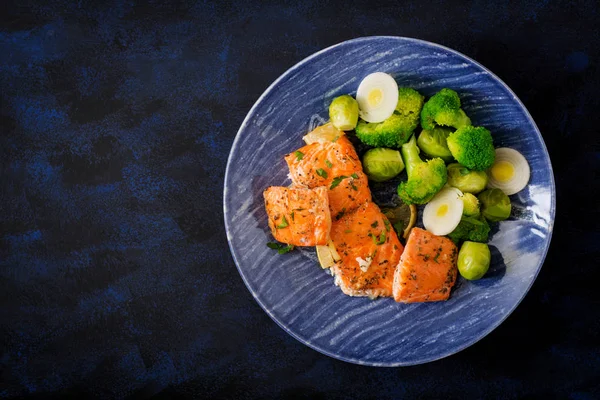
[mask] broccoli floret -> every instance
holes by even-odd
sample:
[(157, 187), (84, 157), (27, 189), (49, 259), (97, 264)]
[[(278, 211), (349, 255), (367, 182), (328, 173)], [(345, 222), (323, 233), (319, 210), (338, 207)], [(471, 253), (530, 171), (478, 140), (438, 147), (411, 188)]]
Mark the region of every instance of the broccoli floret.
[(398, 102), (394, 112), (388, 119), (378, 123), (369, 123), (361, 119), (358, 123), (355, 129), (356, 135), (364, 144), (375, 147), (397, 148), (406, 142), (418, 124), (419, 120), (419, 114), (423, 105), (424, 97), (413, 89), (402, 87), (398, 89)]
[(397, 148), (402, 145), (411, 134), (414, 127), (407, 124), (405, 119), (399, 115), (393, 114), (392, 116), (380, 123), (369, 123), (361, 119), (358, 123), (355, 129), (356, 135), (364, 144), (374, 147)]
[(434, 95), (425, 103), (421, 112), (421, 125), (423, 129), (430, 130), (434, 129), (436, 125), (449, 126), (457, 129), (466, 126), (471, 125), (471, 121), (461, 108), (461, 103), (458, 94), (454, 91), (448, 88), (444, 88)]
[(483, 127), (468, 126), (459, 129), (449, 135), (447, 142), (450, 151), (455, 159), (464, 166), (472, 170), (478, 171), (482, 171), (492, 166), (495, 159), (495, 152), (492, 137), (490, 131)]
[(404, 87), (398, 87), (398, 102), (395, 109), (395, 113), (399, 114), (408, 118), (414, 123), (416, 128), (419, 121), (419, 116), (424, 103), (424, 96), (412, 88)]
[(397, 190), (400, 197), (405, 204), (425, 204), (447, 183), (447, 172), (444, 161), (440, 158), (434, 158), (424, 162), (419, 155), (419, 150), (416, 144), (416, 140), (414, 136), (406, 143), (402, 145), (401, 153), (405, 164), (408, 176), (408, 180), (400, 183)]
[(463, 240), (486, 243), (487, 242), (490, 229), (489, 225), (485, 219), (481, 215), (477, 217), (471, 217), (463, 216), (457, 227), (450, 234), (446, 235), (457, 245)]

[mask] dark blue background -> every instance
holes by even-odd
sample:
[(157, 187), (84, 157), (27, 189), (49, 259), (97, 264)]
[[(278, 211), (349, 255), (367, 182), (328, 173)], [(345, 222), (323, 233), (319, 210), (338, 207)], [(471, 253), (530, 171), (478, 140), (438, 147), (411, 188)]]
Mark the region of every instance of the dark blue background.
[[(598, 69), (600, 43), (599, 8), (594, 2), (458, 2), (396, 1), (380, 6), (323, 1), (186, 3), (181, 2), (14, 1), (1, 12), (0, 53), (1, 126), (0, 145), (0, 396), (146, 397), (151, 395), (217, 398), (285, 398), (520, 397), (589, 399), (600, 396), (600, 306), (596, 270), (599, 265), (598, 201), (600, 76)], [(551, 154), (557, 186), (557, 215), (551, 249), (538, 279), (521, 305), (500, 327), (474, 346), (441, 361), (408, 368), (380, 369), (352, 365), (323, 356), (289, 337), (258, 307), (239, 276), (228, 250), (222, 218), (222, 186), (228, 152), (239, 125), (258, 96), (285, 70), (311, 53), (344, 40), (366, 35), (395, 35), (419, 38), (446, 45), (476, 59), (501, 77), (525, 103), (539, 126)]]

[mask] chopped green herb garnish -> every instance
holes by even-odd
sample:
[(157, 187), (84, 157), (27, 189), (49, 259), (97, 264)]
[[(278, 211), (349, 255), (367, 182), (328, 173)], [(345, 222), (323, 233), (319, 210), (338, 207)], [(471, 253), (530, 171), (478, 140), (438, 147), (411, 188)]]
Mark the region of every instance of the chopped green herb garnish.
[(439, 264), (438, 259), (440, 255), (439, 251), (433, 259), (437, 264), (438, 262)]
[(397, 221), (393, 226), (395, 230), (398, 234), (404, 230), (404, 222), (402, 221)]
[(332, 168), (333, 165), (332, 164), (329, 160), (325, 160), (325, 164), (326, 164), (328, 168)]
[(283, 215), (281, 224), (277, 225), (278, 230), (279, 229), (282, 229), (288, 227), (289, 225), (289, 224), (285, 216), (284, 217)]
[(294, 220), (294, 214), (295, 214), (293, 210), (290, 215), (292, 220), (293, 222)]
[(334, 189), (336, 187), (340, 184), (342, 180), (347, 178), (348, 177), (343, 175), (334, 178), (331, 185), (330, 186), (330, 190)]
[(385, 231), (382, 231), (378, 239), (377, 236), (371, 233), (368, 234), (368, 236), (370, 236), (375, 244), (378, 245), (384, 244), (386, 240), (386, 235)]
[(386, 232), (384, 231), (382, 231), (379, 237), (378, 241), (376, 241), (376, 244), (379, 245), (384, 244), (386, 240)]
[(353, 231), (349, 229), (347, 229), (343, 232), (345, 233), (348, 234), (346, 233), (350, 233)]
[(323, 178), (327, 178), (328, 176), (327, 172), (324, 170), (320, 168), (316, 170), (317, 175), (321, 176)]
[(355, 183), (351, 183), (351, 188), (356, 191), (358, 191), (358, 187), (355, 185), (353, 184)]
[(372, 238), (373, 242), (373, 243), (377, 244), (377, 239), (375, 235), (372, 235), (374, 234), (370, 232), (369, 231), (368, 236)]
[(355, 173), (354, 173), (350, 176), (353, 177), (351, 178), (358, 179), (358, 175)]
[(290, 244), (286, 244), (274, 242), (268, 242), (267, 245), (270, 248), (278, 251), (279, 254), (283, 254), (287, 253), (295, 248), (295, 246)]
[(390, 229), (390, 222), (386, 219), (384, 219), (384, 224), (387, 232), (388, 231), (389, 233)]
[(294, 153), (297, 159), (297, 161), (298, 161), (302, 160), (304, 155), (303, 153), (299, 151), (295, 151), (295, 153)]
[(286, 246), (279, 249), (278, 252), (280, 254), (284, 254), (294, 249), (295, 247), (296, 246), (290, 244)]
[(371, 227), (376, 228), (378, 225), (378, 221), (374, 221), (371, 225)]

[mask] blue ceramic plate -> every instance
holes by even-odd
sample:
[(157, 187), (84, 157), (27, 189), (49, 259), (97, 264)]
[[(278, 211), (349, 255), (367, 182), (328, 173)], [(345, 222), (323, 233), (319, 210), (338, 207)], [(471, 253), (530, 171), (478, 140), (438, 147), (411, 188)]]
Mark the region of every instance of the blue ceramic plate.
[[(295, 65), (272, 84), (251, 109), (239, 130), (230, 152), (224, 186), (224, 213), (227, 236), (232, 254), (243, 279), (255, 299), (273, 320), (299, 341), (327, 355), (353, 363), (377, 366), (398, 366), (422, 363), (442, 358), (457, 352), (478, 341), (499, 325), (516, 307), (526, 294), (540, 270), (550, 243), (555, 211), (555, 188), (550, 160), (542, 138), (531, 116), (516, 96), (501, 80), (480, 64), (453, 50), (426, 41), (397, 37), (367, 37), (344, 42), (321, 51)], [(375, 300), (345, 296), (333, 283), (333, 278), (320, 268), (312, 250), (295, 251), (282, 255), (266, 247), (266, 243), (273, 240), (269, 231), (262, 195), (263, 190), (270, 185), (287, 186), (290, 182), (283, 156), (303, 145), (301, 137), (321, 121), (327, 120), (329, 101), (341, 94), (354, 94), (363, 77), (375, 71), (389, 72), (401, 86), (413, 87), (428, 97), (445, 86), (458, 91), (465, 111), (476, 125), (482, 125), (491, 130), (496, 147), (513, 147), (525, 156), (531, 166), (531, 177), (528, 187), (512, 197), (512, 215), (493, 229), (491, 238), (492, 264), (485, 278), (471, 283), (459, 277), (449, 301), (436, 303), (400, 304), (388, 298)]]

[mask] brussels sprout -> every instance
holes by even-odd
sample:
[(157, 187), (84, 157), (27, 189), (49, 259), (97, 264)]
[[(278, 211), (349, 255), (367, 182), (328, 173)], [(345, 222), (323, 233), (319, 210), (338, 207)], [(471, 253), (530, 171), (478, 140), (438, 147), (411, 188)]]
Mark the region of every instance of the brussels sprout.
[(478, 199), (473, 194), (466, 192), (461, 197), (464, 205), (463, 210), (463, 216), (473, 217), (478, 216), (480, 212)]
[(450, 162), (454, 159), (447, 145), (447, 138), (451, 132), (450, 129), (439, 127), (437, 127), (431, 130), (423, 130), (420, 134), (417, 140), (417, 144), (423, 153), (430, 158), (440, 157), (446, 162)]
[(488, 181), (488, 177), (485, 171), (472, 171), (458, 163), (452, 163), (447, 166), (448, 178), (448, 184), (464, 192), (477, 194), (478, 193), (485, 189)]
[(478, 198), (481, 204), (481, 211), (483, 216), (488, 220), (492, 222), (502, 221), (509, 217), (511, 210), (511, 205), (509, 197), (501, 190), (496, 188), (489, 189), (479, 194)]
[(330, 119), (334, 126), (339, 129), (345, 131), (353, 130), (357, 125), (359, 113), (359, 107), (357, 102), (351, 95), (343, 95), (336, 98), (330, 103), (329, 112)]
[(489, 268), (491, 259), (491, 254), (487, 244), (468, 241), (465, 241), (462, 245), (458, 255), (457, 267), (460, 273), (465, 279), (471, 280), (475, 280), (479, 279), (485, 275)]
[(364, 170), (370, 180), (377, 182), (382, 182), (390, 179), (402, 172), (405, 166), (399, 151), (385, 148), (375, 148), (367, 151), (363, 157), (363, 164)]

